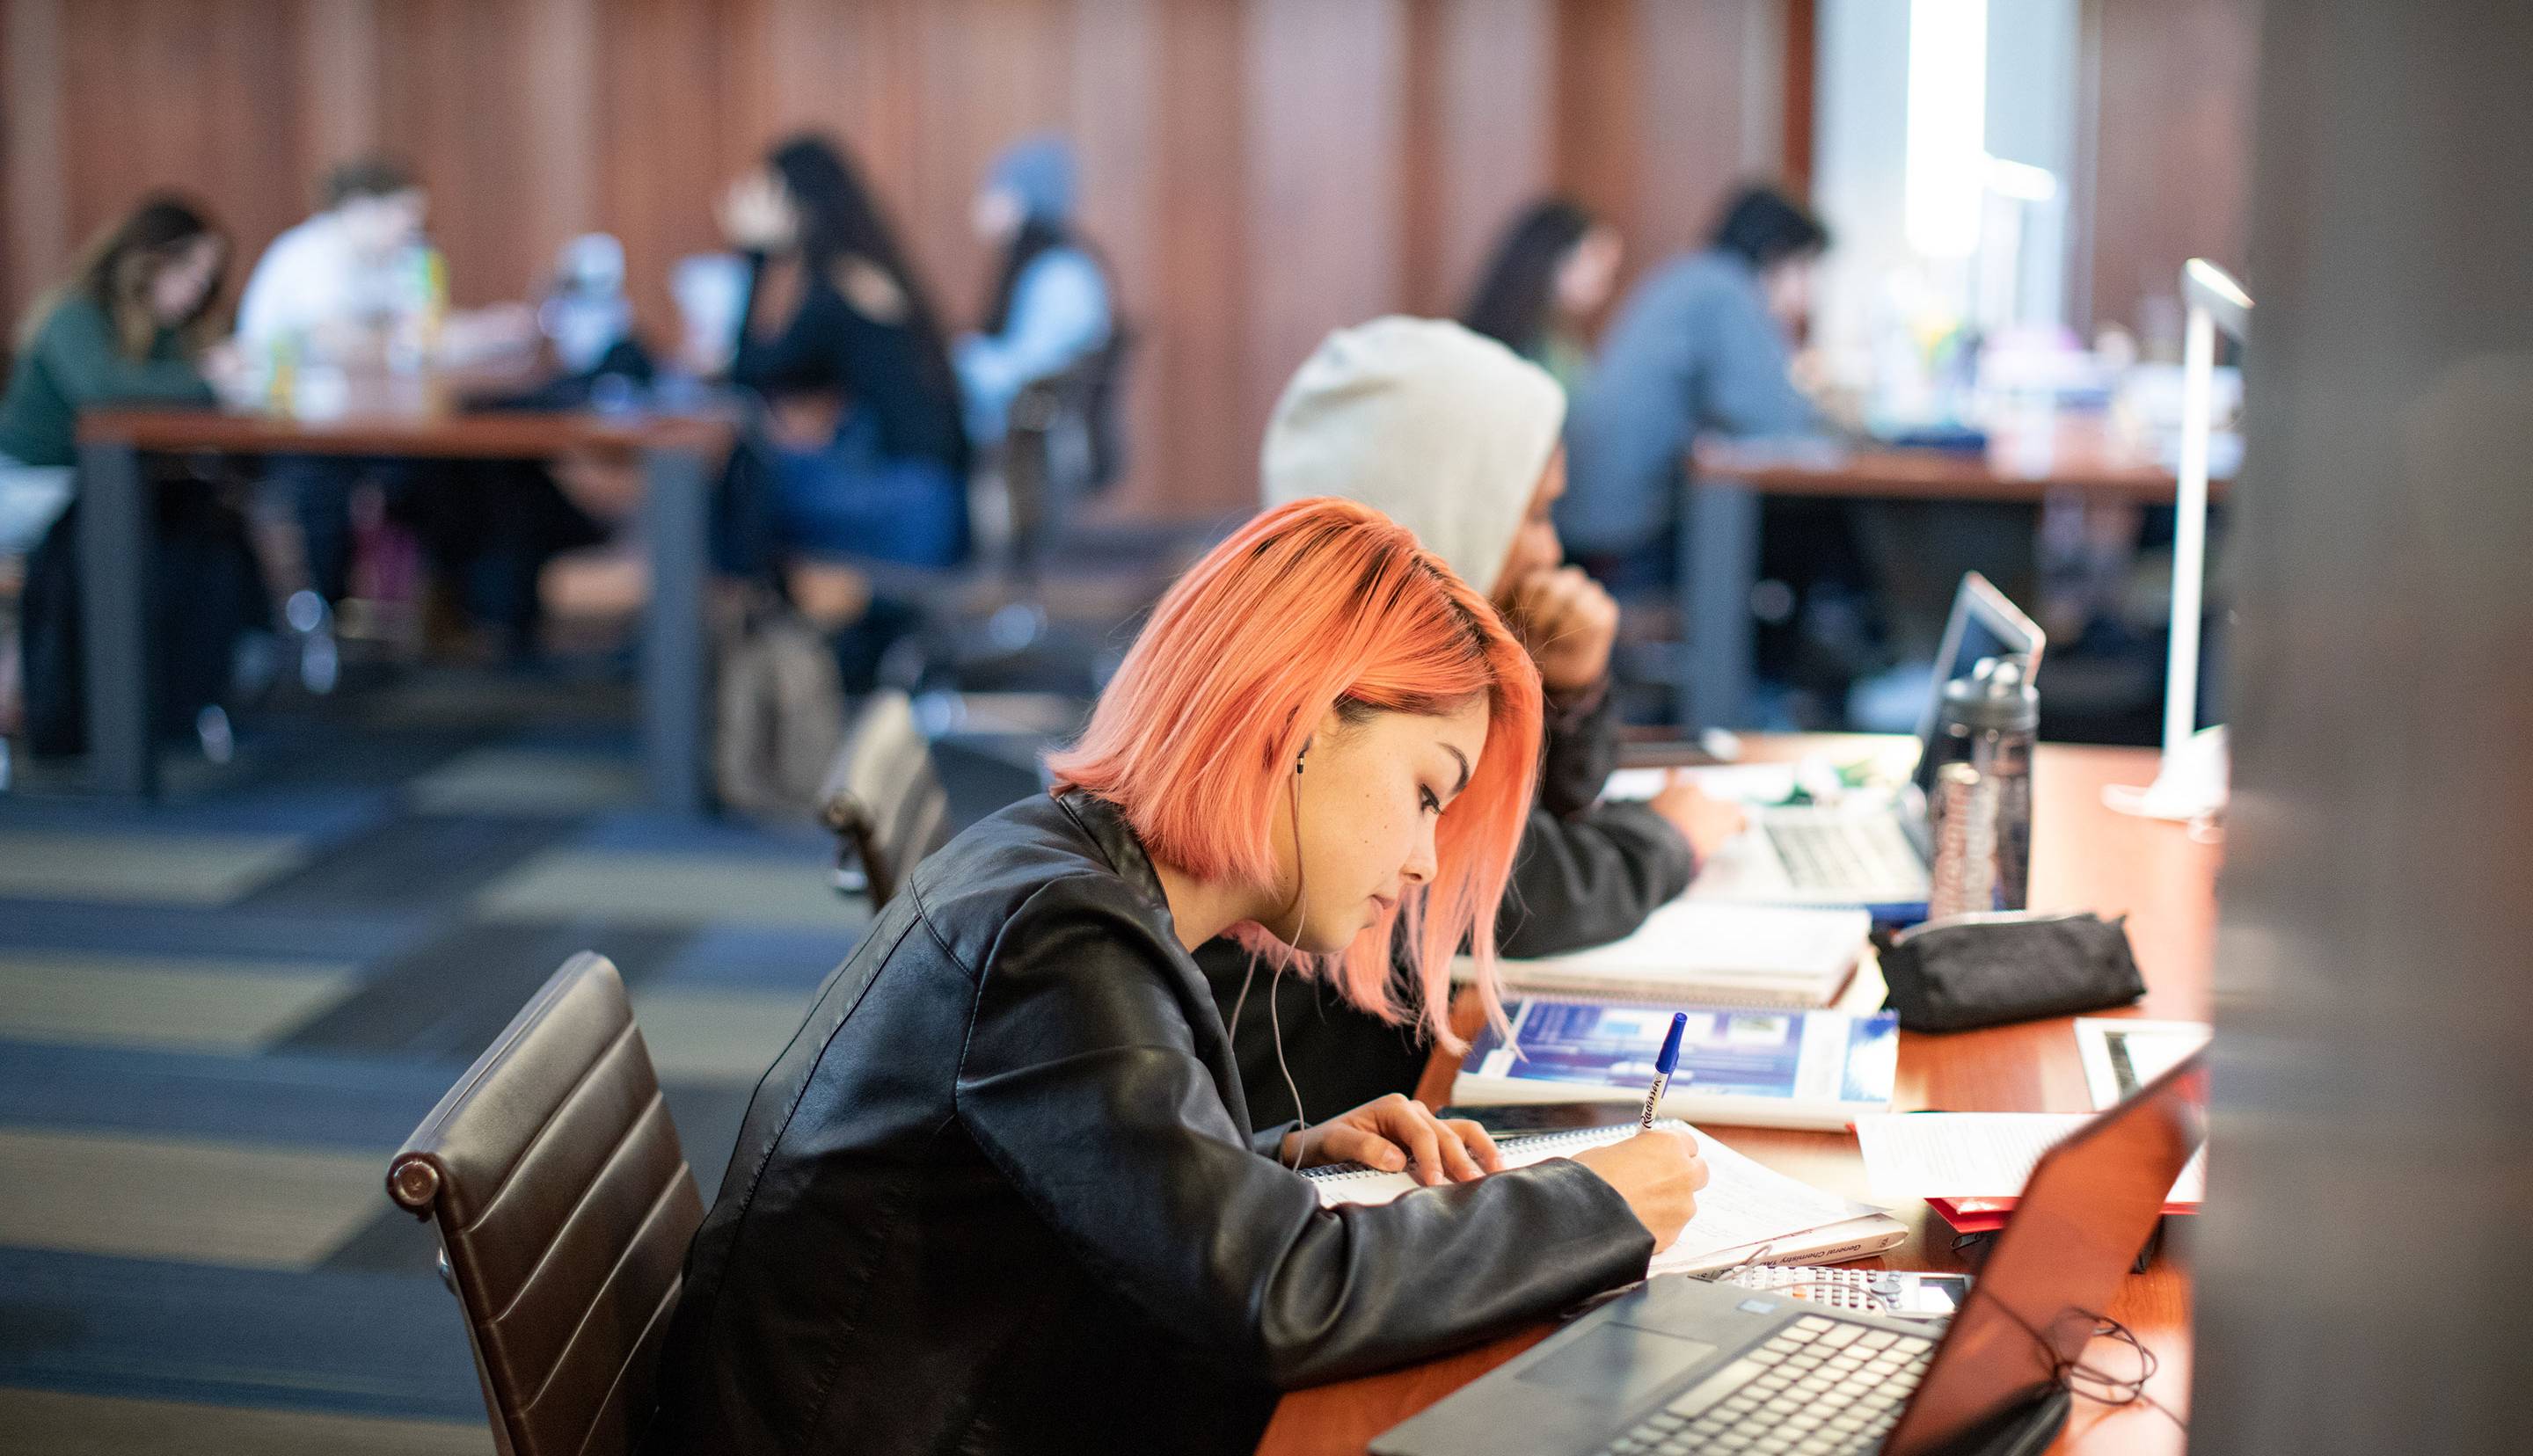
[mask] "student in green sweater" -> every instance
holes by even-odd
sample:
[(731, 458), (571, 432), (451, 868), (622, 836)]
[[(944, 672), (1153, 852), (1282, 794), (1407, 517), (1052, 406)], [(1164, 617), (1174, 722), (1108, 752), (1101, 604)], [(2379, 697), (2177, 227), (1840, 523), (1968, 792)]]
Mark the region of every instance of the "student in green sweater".
[(37, 302), (20, 335), (18, 357), (0, 405), (0, 455), (18, 467), (66, 468), (75, 464), (75, 422), (81, 409), (106, 404), (148, 401), (211, 404), (215, 395), (204, 370), (228, 368), (223, 351), (205, 351), (201, 336), (229, 256), (227, 241), (195, 208), (170, 197), (148, 200), (90, 246), (72, 281)]
[[(25, 730), (36, 753), (73, 752), (82, 747), (76, 555), (70, 502), (78, 415), (90, 407), (133, 402), (214, 403), (210, 375), (235, 367), (222, 349), (202, 346), (229, 253), (227, 241), (193, 205), (164, 196), (150, 199), (89, 246), (72, 279), (31, 309), (0, 407), (0, 548), (18, 551), (41, 537), (29, 559), (21, 616)], [(268, 614), (241, 525), (225, 505), (197, 491), (168, 493), (158, 507), (160, 680), (155, 693), (162, 731), (182, 732), (226, 689), (235, 636)]]

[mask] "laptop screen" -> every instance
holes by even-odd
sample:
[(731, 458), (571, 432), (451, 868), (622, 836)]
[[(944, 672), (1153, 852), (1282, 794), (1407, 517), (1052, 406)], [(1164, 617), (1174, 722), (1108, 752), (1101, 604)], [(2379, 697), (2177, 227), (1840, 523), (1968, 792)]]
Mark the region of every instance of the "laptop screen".
[(2206, 1077), (2201, 1051), (2045, 1153), (2027, 1184), (2020, 1201), (1884, 1450), (1894, 1456), (1934, 1452), (2013, 1409), (2054, 1380), (2057, 1368), (2085, 1353), (2099, 1314), (2109, 1310), (2177, 1180), (2205, 1137)]
[(2045, 647), (2045, 635), (2039, 626), (1976, 571), (1965, 573), (1953, 603), (1919, 725), (1920, 755), (1914, 776), (1919, 790), (1931, 794), (1935, 741), (1945, 685), (1956, 678), (1970, 676), (1981, 659), (2008, 656), (2024, 656), (2035, 675)]

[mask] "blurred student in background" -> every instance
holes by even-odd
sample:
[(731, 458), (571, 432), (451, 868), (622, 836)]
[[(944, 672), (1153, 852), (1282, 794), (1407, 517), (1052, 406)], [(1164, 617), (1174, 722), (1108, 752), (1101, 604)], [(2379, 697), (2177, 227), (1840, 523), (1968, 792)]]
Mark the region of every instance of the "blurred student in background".
[[(456, 314), (449, 309), (445, 272), (425, 232), (429, 196), (411, 171), (389, 158), (370, 157), (344, 162), (325, 175), (321, 211), (275, 238), (252, 271), (241, 300), (236, 339), (249, 365), (277, 392), (292, 379), (334, 370), (353, 377), (460, 367), (524, 353), (536, 337), (535, 314), (519, 302)], [(519, 658), (533, 651), (537, 570), (558, 550), (597, 539), (597, 527), (560, 495), (541, 467), (525, 461), (420, 466), (408, 461), (300, 456), (273, 460), (268, 483), (298, 523), (311, 601), (292, 603), (294, 624), (322, 623), (352, 588), (354, 492), (365, 480), (377, 484), (396, 520), (415, 534), (436, 568), (429, 622), (441, 643), (498, 658)]]
[[(1620, 614), (1609, 594), (1564, 560), (1552, 510), (1565, 485), (1559, 436), (1566, 401), (1547, 373), (1453, 322), (1391, 317), (1331, 333), (1289, 382), (1269, 424), (1262, 455), (1263, 496), (1269, 507), (1312, 496), (1343, 496), (1383, 510), (1499, 608), (1538, 669), (1546, 695), (1545, 757), (1495, 933), (1506, 955), (1555, 955), (1620, 939), (1685, 888), (1703, 857), (1742, 825), (1741, 811), (1678, 782), (1647, 803), (1602, 802), (1600, 793), (1617, 758), (1608, 668)], [(1232, 1036), (1254, 1123), (1262, 1127), (1412, 1090), (1430, 1048), (1423, 1029), (1361, 1012), (1334, 989), (1305, 977), (1273, 976), (1248, 1003), (1252, 959), (1239, 943), (1218, 939), (1198, 953)]]
[[(385, 158), (361, 158), (335, 166), (321, 183), (321, 209), (274, 239), (251, 272), (240, 300), (236, 341), (245, 358), (280, 391), (307, 365), (383, 368), (389, 338), (425, 308), (424, 235), (428, 196), (408, 170)], [(307, 585), (330, 609), (348, 595), (353, 549), (352, 495), (363, 479), (378, 479), (393, 497), (408, 482), (409, 472), (397, 463), (296, 455), (272, 460), (268, 480), (299, 527)]]
[(1071, 146), (1058, 137), (1038, 136), (1014, 144), (997, 158), (973, 201), (972, 221), (980, 238), (999, 252), (980, 328), (960, 340), (955, 353), (972, 439), (981, 448), (1003, 439), (1011, 404), (1023, 387), (1067, 370), (1107, 343), (1112, 331), (1111, 294), (1103, 268), (1074, 231), (1078, 169)]
[(387, 158), (364, 158), (337, 165), (322, 183), (322, 210), (276, 237), (250, 275), (240, 302), (237, 341), (253, 356), (283, 348), (345, 364), (383, 357), (387, 336), (398, 321), (426, 307), (423, 251), (428, 195), (408, 170)]
[[(33, 752), (69, 754), (84, 747), (75, 490), (76, 427), (80, 412), (103, 405), (152, 403), (209, 406), (216, 401), (210, 376), (236, 373), (235, 356), (206, 340), (230, 249), (226, 239), (194, 205), (173, 197), (148, 200), (88, 245), (70, 282), (39, 299), (20, 331), (16, 361), (0, 405), (0, 495), (15, 500), (12, 550), (41, 534), (29, 564), (20, 621), (26, 727)], [(162, 493), (157, 502), (158, 558), (154, 563), (158, 730), (182, 730), (224, 695), (237, 642), (249, 629), (268, 623), (269, 612), (241, 517), (208, 487)]]
[(750, 282), (730, 378), (763, 395), (772, 408), (774, 459), (769, 503), (775, 550), (931, 566), (956, 565), (968, 553), (967, 476), (969, 453), (957, 382), (936, 309), (876, 200), (832, 143), (804, 136), (777, 146), (762, 169), (735, 183), (722, 204), (721, 222), (730, 243), (747, 257)]
[[(0, 467), (21, 484), (56, 484), (67, 501), (70, 472), (76, 463), (76, 420), (81, 409), (103, 404), (151, 402), (209, 405), (217, 401), (206, 369), (234, 366), (234, 355), (205, 338), (229, 256), (228, 241), (192, 205), (171, 196), (150, 199), (88, 245), (71, 281), (39, 298), (20, 327), (16, 362), (0, 404)], [(48, 521), (38, 519), (21, 540), (38, 533)]]
[(1577, 394), (1566, 432), (1572, 486), (1558, 512), (1559, 528), (1578, 554), (1616, 556), (1654, 549), (1675, 526), (1683, 456), (1700, 431), (1713, 429), (1737, 436), (1797, 435), (1814, 427), (1814, 410), (1790, 378), (1793, 329), (1808, 309), (1812, 263), (1828, 243), (1827, 231), (1807, 211), (1771, 189), (1751, 187), (1726, 207), (1708, 248), (1666, 262), (1631, 289), (1607, 334), (1588, 388)]
[[(1661, 586), (1677, 577), (1684, 462), (1699, 433), (1710, 429), (1738, 437), (1797, 436), (1820, 430), (1819, 416), (1791, 377), (1792, 353), (1809, 312), (1814, 263), (1829, 242), (1825, 227), (1802, 207), (1771, 189), (1742, 190), (1723, 210), (1708, 248), (1668, 262), (1630, 290), (1608, 333), (1588, 387), (1578, 392), (1566, 433), (1572, 487), (1559, 510), (1559, 525), (1579, 559), (1624, 594)], [(1849, 502), (1774, 496), (1762, 502), (1760, 578), (1785, 587), (1787, 607), (1757, 626), (1758, 665), (1765, 677), (1793, 689), (1780, 706), (1787, 727), (1842, 728), (1849, 683), (1881, 663), (1881, 619), (1874, 574), (1860, 548), (1855, 507)]]
[(1518, 215), (1504, 233), (1461, 315), (1461, 321), (1473, 331), (1495, 339), (1550, 373), (1570, 396), (1580, 387), (1590, 368), (1589, 326), (1612, 297), (1622, 253), (1620, 236), (1573, 202), (1560, 198), (1539, 202)]

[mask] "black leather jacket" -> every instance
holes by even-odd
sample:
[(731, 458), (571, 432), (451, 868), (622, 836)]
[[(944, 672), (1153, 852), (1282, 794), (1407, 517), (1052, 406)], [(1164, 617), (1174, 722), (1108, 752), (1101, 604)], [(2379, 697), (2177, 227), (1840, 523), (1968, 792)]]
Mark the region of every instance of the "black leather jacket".
[[(1615, 710), (1606, 687), (1577, 710), (1550, 714), (1538, 791), (1521, 840), (1496, 930), (1502, 955), (1524, 958), (1558, 955), (1602, 945), (1633, 933), (1653, 910), (1683, 893), (1698, 867), (1692, 849), (1677, 829), (1643, 803), (1601, 802), (1601, 791), (1617, 761)], [(1302, 1109), (1315, 1122), (1392, 1092), (1412, 1092), (1432, 1049), (1419, 1028), (1394, 1026), (1355, 1008), (1324, 983), (1250, 971), (1250, 957), (1226, 937), (1200, 947), (1196, 959), (1213, 986), (1219, 1013), (1233, 1023), (1235, 1055), (1256, 1123), (1291, 1118), (1298, 1092)]]
[(696, 1235), (662, 1358), (662, 1405), (641, 1448), (648, 1455), (796, 1452), (1237, 1451), (1253, 1447), (1280, 1390), (1415, 1360), (1500, 1332), (1643, 1275), (1652, 1241), (1613, 1188), (1576, 1163), (1557, 1161), (1375, 1206), (1322, 1210), (1311, 1184), (1261, 1153), (1275, 1132), (1252, 1137), (1228, 1039), (1204, 978), (1180, 945), (1153, 868), (1112, 805), (1073, 796), (1027, 800), (984, 820), (925, 861), (834, 976), (755, 1094), (717, 1201)]

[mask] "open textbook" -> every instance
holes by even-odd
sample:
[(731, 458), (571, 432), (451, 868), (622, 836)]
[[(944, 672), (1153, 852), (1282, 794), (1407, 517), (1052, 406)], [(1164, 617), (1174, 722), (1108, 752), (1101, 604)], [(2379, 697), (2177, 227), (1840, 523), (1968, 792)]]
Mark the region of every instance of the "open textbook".
[(1700, 1123), (1840, 1131), (1860, 1116), (1890, 1111), (1897, 1069), (1897, 1018), (1887, 1013), (1853, 1018), (1836, 1012), (1715, 1008), (1534, 996), (1508, 1005), (1509, 1039), (1487, 1026), (1474, 1039), (1453, 1084), (1451, 1100), (1469, 1107), (1554, 1102), (1641, 1103), (1654, 1073), (1654, 1062), (1676, 1009), (1689, 1016), (1676, 1074), (1663, 1099), (1662, 1112)]

